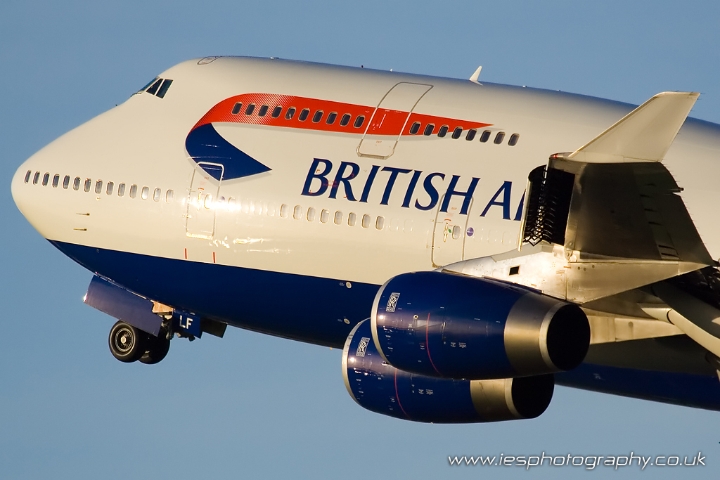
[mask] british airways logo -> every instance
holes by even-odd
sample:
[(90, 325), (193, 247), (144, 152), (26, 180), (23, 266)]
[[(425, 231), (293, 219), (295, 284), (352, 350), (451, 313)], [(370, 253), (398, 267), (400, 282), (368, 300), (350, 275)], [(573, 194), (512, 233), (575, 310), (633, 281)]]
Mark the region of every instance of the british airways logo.
[(215, 129), (211, 122), (203, 125), (196, 125), (186, 137), (186, 150), (195, 162), (209, 162), (223, 165), (224, 170), (205, 168), (207, 172), (217, 180), (220, 180), (221, 173), (223, 179), (234, 179), (262, 173), (270, 170), (270, 168), (238, 149), (222, 137)]
[[(439, 212), (447, 212), (454, 198), (462, 199), (459, 214), (467, 215), (480, 180), (478, 177), (463, 178), (459, 175), (449, 175), (439, 172), (426, 172), (389, 166), (372, 165), (365, 177), (360, 176), (361, 168), (358, 163), (343, 161), (336, 167), (331, 160), (315, 158), (310, 167), (304, 182), (301, 194), (310, 197), (326, 196), (331, 199), (343, 198), (354, 202), (367, 203), (373, 189), (382, 189), (381, 205), (388, 205), (395, 190), (402, 191), (402, 208), (414, 208), (425, 211), (434, 209), (439, 205)], [(512, 205), (512, 181), (504, 181), (486, 201), (482, 202), (481, 217), (485, 217), (491, 211), (501, 211), (503, 219), (521, 221), (524, 199), (524, 192), (516, 206)]]

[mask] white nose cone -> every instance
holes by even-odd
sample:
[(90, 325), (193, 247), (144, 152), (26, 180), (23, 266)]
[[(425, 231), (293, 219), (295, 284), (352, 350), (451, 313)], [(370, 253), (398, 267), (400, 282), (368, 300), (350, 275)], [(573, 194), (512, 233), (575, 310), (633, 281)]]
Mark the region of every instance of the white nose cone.
[(52, 195), (52, 183), (54, 171), (48, 170), (52, 163), (48, 161), (48, 155), (41, 150), (23, 163), (14, 174), (11, 185), (11, 191), (14, 202), (27, 221), (46, 238), (48, 238), (48, 227), (52, 224), (57, 212), (58, 198)]
[(27, 218), (28, 216), (27, 212), (28, 194), (29, 187), (32, 183), (34, 173), (28, 168), (27, 163), (29, 162), (24, 162), (18, 169), (13, 176), (11, 184), (11, 191), (13, 199), (17, 207), (23, 215)]

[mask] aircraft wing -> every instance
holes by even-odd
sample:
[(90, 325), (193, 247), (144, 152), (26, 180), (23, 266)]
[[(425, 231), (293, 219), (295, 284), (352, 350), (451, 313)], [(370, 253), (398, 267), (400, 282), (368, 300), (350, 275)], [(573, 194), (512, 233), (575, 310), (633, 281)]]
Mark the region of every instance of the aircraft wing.
[(447, 266), (445, 270), (476, 276), (489, 277), (530, 287), (551, 296), (584, 305), (641, 288), (656, 303), (643, 311), (650, 316), (673, 324), (702, 346), (720, 357), (720, 296), (709, 304), (698, 296), (698, 278), (717, 277), (716, 265), (705, 247), (679, 194), (682, 190), (666, 167), (661, 162), (698, 97), (698, 93), (664, 92), (653, 97), (573, 153), (551, 155), (548, 165), (539, 167), (530, 173), (523, 222), (518, 250), (495, 256), (468, 260)]

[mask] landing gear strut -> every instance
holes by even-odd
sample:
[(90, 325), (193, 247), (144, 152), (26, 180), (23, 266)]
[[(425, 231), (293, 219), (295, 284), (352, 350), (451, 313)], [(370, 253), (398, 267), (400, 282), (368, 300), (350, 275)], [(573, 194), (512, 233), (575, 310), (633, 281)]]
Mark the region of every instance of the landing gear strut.
[(140, 360), (141, 363), (148, 364), (154, 364), (159, 362), (164, 359), (168, 352), (170, 345), (170, 340), (164, 331), (161, 331), (158, 337), (153, 336), (134, 327), (122, 321), (118, 321), (112, 328), (109, 335), (108, 342), (111, 353), (118, 360), (125, 363), (130, 363)]

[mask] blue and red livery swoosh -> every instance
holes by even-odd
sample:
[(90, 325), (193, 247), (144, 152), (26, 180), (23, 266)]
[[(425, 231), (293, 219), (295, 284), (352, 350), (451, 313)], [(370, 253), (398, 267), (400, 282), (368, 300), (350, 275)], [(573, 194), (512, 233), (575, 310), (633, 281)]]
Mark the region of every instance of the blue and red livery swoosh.
[[(215, 130), (213, 123), (235, 123), (299, 129), (321, 132), (345, 133), (358, 136), (363, 134), (397, 136), (409, 136), (420, 132), (411, 133), (412, 124), (420, 123), (426, 135), (436, 134), (443, 125), (451, 131), (460, 126), (463, 130), (483, 128), (491, 124), (468, 121), (404, 111), (379, 108), (305, 97), (262, 93), (249, 93), (231, 97), (219, 102), (204, 115), (191, 130), (186, 139), (186, 149), (195, 162), (208, 162), (224, 165), (223, 179), (235, 179), (272, 170), (231, 144)], [(220, 181), (220, 170), (208, 168), (207, 172)], [(343, 125), (340, 119), (347, 114), (352, 119)], [(287, 111), (294, 107), (294, 114), (288, 118)], [(301, 112), (306, 109), (310, 113), (302, 117)], [(249, 105), (253, 105), (251, 113), (247, 113)], [(328, 116), (335, 112), (332, 122)], [(280, 114), (274, 115), (278, 106)], [(363, 121), (355, 122), (361, 116)], [(321, 111), (319, 118), (314, 115)]]

